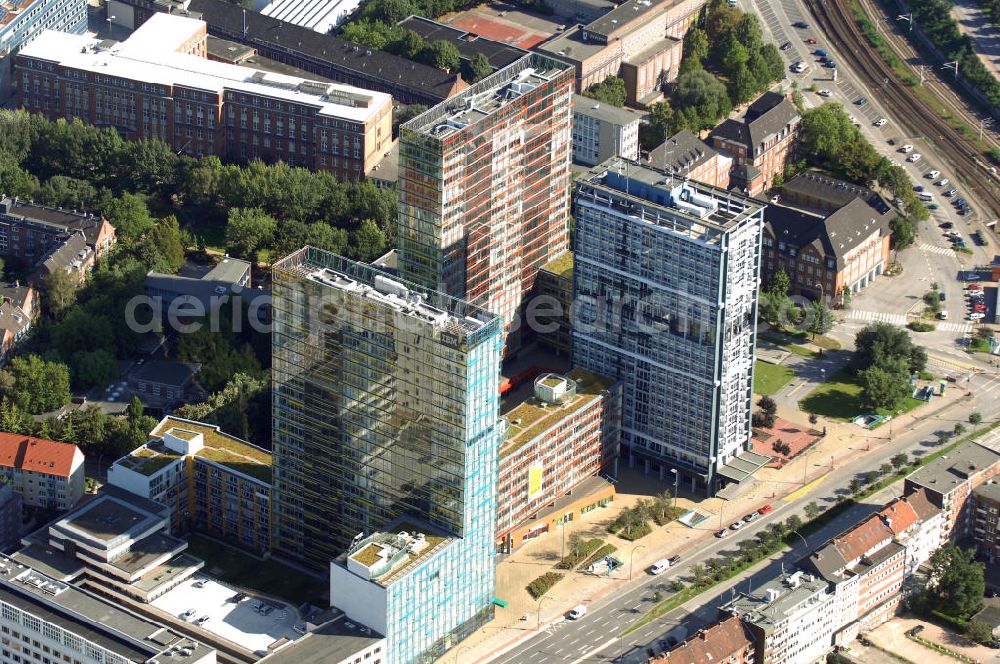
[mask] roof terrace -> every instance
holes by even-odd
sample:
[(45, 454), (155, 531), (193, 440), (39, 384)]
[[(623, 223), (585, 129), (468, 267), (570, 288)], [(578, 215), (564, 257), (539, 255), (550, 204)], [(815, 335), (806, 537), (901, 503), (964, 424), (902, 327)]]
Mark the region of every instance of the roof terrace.
[(410, 522), (403, 521), (383, 532), (375, 533), (361, 540), (338, 559), (353, 572), (385, 587), (420, 561), (450, 542), (453, 538), (429, 532), (427, 527)]
[[(612, 380), (581, 369), (575, 369), (566, 374), (573, 389), (567, 389), (556, 403), (539, 395), (539, 390), (537, 384), (533, 395), (529, 398), (509, 411), (505, 416), (508, 423), (508, 434), (500, 449), (500, 458), (508, 456), (597, 399), (614, 384)], [(542, 386), (554, 391), (559, 389), (565, 379), (552, 373), (537, 378)]]

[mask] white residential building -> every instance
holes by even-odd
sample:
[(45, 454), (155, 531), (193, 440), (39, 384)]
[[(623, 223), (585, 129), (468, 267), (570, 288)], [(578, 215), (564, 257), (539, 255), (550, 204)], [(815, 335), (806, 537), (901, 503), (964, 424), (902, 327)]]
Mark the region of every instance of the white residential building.
[(627, 108), (620, 108), (577, 94), (573, 101), (573, 161), (585, 165), (592, 166), (617, 156), (635, 160), (639, 159), (639, 127), (643, 114)]
[(24, 506), (60, 510), (68, 510), (78, 502), (83, 495), (85, 482), (84, 467), (84, 455), (76, 445), (0, 431), (0, 473), (22, 497)]

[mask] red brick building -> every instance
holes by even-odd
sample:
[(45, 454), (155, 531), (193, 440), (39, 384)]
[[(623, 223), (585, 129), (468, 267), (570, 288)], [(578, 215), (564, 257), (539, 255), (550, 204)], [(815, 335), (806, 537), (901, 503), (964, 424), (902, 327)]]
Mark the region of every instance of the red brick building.
[(761, 279), (766, 284), (775, 273), (782, 269), (789, 275), (792, 293), (837, 302), (841, 301), (845, 289), (855, 293), (872, 283), (885, 269), (889, 262), (891, 243), (891, 223), (897, 214), (880, 196), (869, 190), (813, 173), (805, 173), (792, 178), (782, 189), (780, 204), (769, 205), (765, 210)]
[(742, 119), (726, 119), (711, 132), (708, 142), (719, 151), (733, 157), (735, 165), (731, 184), (753, 197), (771, 189), (775, 176), (783, 172), (787, 159), (794, 149), (801, 117), (793, 103), (779, 93), (767, 92), (748, 107)]
[(662, 144), (651, 150), (648, 161), (651, 165), (682, 178), (693, 180), (721, 188), (729, 188), (734, 160), (732, 156), (721, 153), (703, 141), (689, 130), (684, 129), (669, 138)]
[(577, 369), (564, 376), (546, 374), (536, 378), (531, 395), (512, 395), (515, 404), (503, 414), (509, 428), (500, 449), (498, 489), (497, 544), (499, 550), (510, 551), (526, 541), (550, 531), (592, 509), (610, 503), (615, 495), (614, 486), (596, 475), (602, 472), (614, 474), (620, 435), (620, 387), (608, 379)]
[(703, 629), (672, 649), (648, 660), (648, 664), (755, 664), (756, 649), (753, 635), (737, 616), (730, 616), (717, 623)]
[(936, 459), (908, 476), (905, 481), (904, 493), (908, 495), (922, 489), (933, 505), (945, 512), (941, 531), (943, 545), (948, 539), (961, 540), (973, 534), (975, 522), (970, 496), (975, 489), (1000, 473), (1000, 453), (970, 440), (945, 456)]
[(218, 155), (233, 160), (275, 160), (333, 173), (342, 181), (358, 181), (378, 161), (391, 143), (391, 96), (338, 84), (320, 82), (207, 60), (205, 22), (175, 15), (156, 14), (125, 42), (110, 44), (87, 36), (45, 32), (17, 55), (18, 104), (53, 119), (77, 117), (96, 126), (113, 127), (129, 140), (157, 138), (167, 142), (175, 151), (195, 156)]

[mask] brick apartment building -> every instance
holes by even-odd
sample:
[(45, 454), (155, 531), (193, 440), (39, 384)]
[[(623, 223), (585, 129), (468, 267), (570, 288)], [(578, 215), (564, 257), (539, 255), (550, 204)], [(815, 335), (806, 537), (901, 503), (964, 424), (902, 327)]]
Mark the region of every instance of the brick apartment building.
[[(761, 266), (761, 279), (766, 284), (777, 271), (783, 269), (789, 275), (792, 293), (837, 302), (841, 301), (845, 290), (856, 292), (873, 282), (885, 269), (889, 261), (891, 242), (891, 223), (896, 214), (884, 199), (873, 192), (859, 188), (858, 195), (843, 195), (843, 205), (832, 192), (843, 192), (838, 181), (813, 174), (801, 174), (789, 182), (789, 196), (782, 194), (781, 204), (769, 205), (765, 211), (764, 254)], [(807, 196), (800, 192), (805, 189), (815, 192)], [(803, 200), (805, 208), (789, 206), (797, 205)]]
[(783, 172), (788, 157), (794, 149), (801, 117), (793, 103), (781, 94), (768, 91), (749, 106), (741, 119), (727, 119), (716, 127), (709, 136), (709, 143), (719, 151), (734, 158), (735, 167), (732, 176), (732, 185), (744, 191), (751, 196), (757, 196), (770, 189), (775, 176)]
[(906, 547), (895, 540), (897, 530), (901, 532), (917, 521), (916, 514), (906, 507), (896, 506), (894, 519), (879, 513), (872, 515), (815, 550), (800, 563), (800, 567), (829, 582), (833, 590), (837, 620), (834, 638), (835, 645), (846, 645), (860, 633), (871, 629), (887, 621), (893, 616), (901, 598), (906, 564)]
[[(508, 431), (499, 453), (497, 543), (500, 550), (509, 551), (592, 508), (610, 501), (614, 495), (614, 486), (595, 475), (604, 471), (615, 476), (620, 430), (620, 387), (611, 381), (582, 370), (573, 370), (566, 376), (547, 374), (537, 377), (531, 392), (505, 413)], [(598, 481), (586, 484), (590, 477)]]
[[(18, 260), (38, 269), (36, 276), (40, 277), (57, 264), (66, 267), (76, 267), (81, 281), (86, 271), (112, 248), (116, 239), (114, 227), (105, 219), (88, 213), (49, 207), (14, 198), (0, 197), (0, 255)], [(80, 251), (85, 255), (80, 258)]]
[(651, 150), (647, 161), (652, 165), (680, 178), (693, 180), (721, 188), (729, 188), (734, 157), (719, 152), (703, 141), (689, 130), (684, 129), (669, 138), (663, 143)]
[(124, 42), (111, 44), (88, 37), (46, 31), (18, 55), (18, 102), (28, 110), (51, 118), (78, 117), (94, 125), (114, 127), (129, 140), (158, 138), (168, 143), (175, 151), (192, 155), (218, 155), (233, 160), (271, 159), (334, 173), (341, 181), (359, 181), (391, 144), (391, 96), (339, 84), (324, 83), (208, 60), (205, 47), (206, 27), (204, 21), (158, 13)]
[(1000, 483), (990, 480), (973, 490), (972, 507), (972, 533), (979, 556), (987, 560), (992, 565), (996, 559), (1000, 557)]
[(620, 76), (625, 82), (627, 105), (645, 107), (661, 99), (663, 84), (676, 79), (682, 57), (684, 35), (705, 4), (704, 0), (627, 0), (586, 25), (579, 25), (559, 34), (534, 49), (572, 64), (576, 71), (576, 91), (580, 93), (610, 76)]
[(932, 504), (944, 512), (939, 546), (950, 539), (961, 540), (973, 534), (974, 522), (970, 498), (972, 491), (1000, 472), (1000, 454), (974, 441), (969, 441), (945, 456), (936, 459), (905, 478), (904, 494), (909, 495), (922, 489)]
[(31, 328), (32, 323), (40, 312), (38, 292), (35, 287), (27, 283), (23, 285), (17, 282), (0, 287), (0, 363), (5, 362), (18, 343)]
[(737, 616), (729, 616), (719, 622), (702, 629), (671, 650), (650, 659), (647, 664), (698, 664), (702, 663), (723, 664), (756, 664), (753, 635)]
[(84, 491), (84, 455), (76, 445), (0, 431), (0, 473), (22, 497), (24, 506), (61, 510), (67, 510), (79, 501)]
[(343, 84), (388, 94), (400, 103), (434, 105), (469, 87), (460, 76), (381, 51), (366, 49), (336, 37), (253, 11), (224, 0), (109, 0), (109, 13), (117, 17), (115, 22), (130, 29), (140, 26), (157, 13), (170, 13), (202, 19), (207, 25), (208, 33), (212, 36), (241, 43), (253, 48), (261, 56)]

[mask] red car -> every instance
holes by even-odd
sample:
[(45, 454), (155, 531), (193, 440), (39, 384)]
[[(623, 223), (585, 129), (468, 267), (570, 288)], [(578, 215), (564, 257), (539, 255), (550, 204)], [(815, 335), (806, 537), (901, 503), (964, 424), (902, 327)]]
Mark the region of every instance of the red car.
[(771, 504), (766, 504), (758, 510), (761, 515), (767, 514), (773, 510), (771, 509), (773, 509)]
[(811, 37), (807, 39), (804, 41), (808, 44), (813, 45), (817, 44), (817, 39)]
[(972, 283), (967, 286), (967, 290), (976, 291), (980, 290), (981, 286), (980, 285), (976, 283)]

